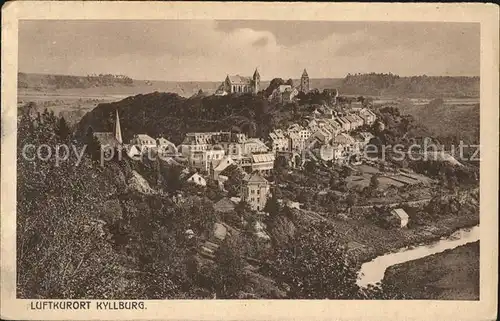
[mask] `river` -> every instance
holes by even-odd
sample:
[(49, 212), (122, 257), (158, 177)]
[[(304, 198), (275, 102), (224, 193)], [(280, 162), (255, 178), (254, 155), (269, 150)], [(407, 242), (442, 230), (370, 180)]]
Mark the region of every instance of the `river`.
[(469, 228), (459, 229), (451, 235), (429, 244), (407, 247), (403, 248), (396, 252), (391, 252), (377, 257), (371, 261), (364, 263), (358, 273), (357, 285), (361, 287), (366, 287), (370, 284), (374, 284), (381, 281), (384, 277), (385, 271), (390, 266), (418, 259), (434, 254), (442, 252), (446, 250), (455, 248), (469, 243), (478, 241), (480, 233), (479, 225)]

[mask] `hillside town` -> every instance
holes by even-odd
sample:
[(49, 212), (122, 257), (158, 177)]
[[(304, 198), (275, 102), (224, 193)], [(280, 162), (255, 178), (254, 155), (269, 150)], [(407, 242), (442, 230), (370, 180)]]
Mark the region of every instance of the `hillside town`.
[[(358, 131), (359, 128), (370, 128), (376, 121), (376, 115), (370, 108), (356, 101), (344, 108), (339, 112), (335, 110), (336, 100), (330, 105), (325, 104), (314, 110), (311, 114), (283, 129), (279, 128), (272, 130), (266, 140), (255, 137), (249, 137), (245, 134), (225, 131), (211, 132), (188, 132), (178, 147), (165, 137), (154, 138), (144, 133), (134, 133), (128, 144), (123, 142), (118, 109), (116, 111), (114, 132), (94, 132), (94, 136), (102, 146), (110, 146), (123, 149), (131, 159), (139, 160), (145, 155), (157, 155), (165, 162), (178, 164), (193, 173), (186, 181), (205, 187), (207, 179), (217, 180), (222, 186), (229, 177), (222, 175), (226, 168), (235, 165), (245, 176), (239, 197), (258, 213), (263, 210), (270, 193), (270, 184), (266, 179), (274, 168), (277, 157), (283, 158), (291, 168), (302, 168), (307, 161), (332, 161), (338, 166), (362, 163), (362, 150), (375, 136), (367, 131)], [(220, 95), (252, 93), (256, 95), (259, 90), (260, 75), (257, 69), (252, 77), (232, 76), (228, 75), (214, 95)], [(305, 93), (310, 92), (308, 72), (304, 69), (299, 86), (281, 85), (273, 91), (268, 100), (284, 104), (297, 100), (298, 92)], [(335, 99), (339, 94), (337, 90), (333, 89)]]

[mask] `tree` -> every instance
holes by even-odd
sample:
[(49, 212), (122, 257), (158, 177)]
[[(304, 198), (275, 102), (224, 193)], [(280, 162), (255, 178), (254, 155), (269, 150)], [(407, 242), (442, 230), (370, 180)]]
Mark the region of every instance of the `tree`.
[(277, 196), (273, 193), (272, 197), (268, 199), (264, 208), (264, 212), (270, 213), (269, 214), (270, 217), (278, 216), (280, 212), (280, 204), (279, 204)]
[(370, 182), (369, 186), (372, 190), (376, 190), (379, 187), (380, 183), (378, 175), (372, 175), (371, 179), (370, 177)]
[(228, 180), (224, 183), (224, 186), (230, 196), (235, 196), (239, 195), (241, 184), (242, 186), (244, 176), (240, 169), (235, 165), (231, 165), (222, 172), (221, 174), (227, 176)]
[(217, 297), (222, 299), (235, 298), (238, 292), (244, 287), (246, 280), (243, 269), (245, 265), (241, 254), (242, 247), (239, 241), (235, 236), (230, 238), (226, 238), (217, 251), (215, 261), (217, 265), (214, 275)]
[(265, 90), (264, 93), (265, 97), (267, 97), (271, 95), (273, 91), (279, 87), (280, 85), (284, 85), (285, 83), (283, 79), (281, 78), (275, 78), (273, 79), (272, 79), (269, 85)]
[(356, 194), (352, 193), (348, 195), (346, 199), (346, 202), (349, 207), (352, 207), (356, 205), (358, 200), (358, 198)]
[(357, 296), (358, 288), (356, 284), (357, 272), (355, 265), (347, 259), (345, 247), (340, 244), (339, 239), (332, 227), (319, 224), (307, 227), (302, 227), (295, 235), (294, 239), (284, 248), (278, 249), (274, 263), (273, 275), (280, 281), (290, 285), (289, 298), (294, 299), (352, 299)]
[(71, 131), (64, 117), (62, 117), (58, 120), (56, 129), (55, 131), (58, 136), (63, 140), (65, 140), (70, 136), (71, 132)]

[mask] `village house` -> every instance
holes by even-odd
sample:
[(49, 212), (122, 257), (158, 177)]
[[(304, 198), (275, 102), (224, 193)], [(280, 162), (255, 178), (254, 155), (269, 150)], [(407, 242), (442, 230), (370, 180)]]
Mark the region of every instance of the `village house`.
[(229, 155), (225, 155), (220, 161), (214, 160), (212, 160), (212, 164), (211, 166), (212, 170), (211, 174), (213, 178), (217, 180), (219, 176), (219, 174), (223, 171), (228, 167), (235, 164), (233, 160)]
[(255, 173), (246, 178), (245, 178), (241, 187), (241, 200), (249, 204), (251, 209), (257, 211), (262, 211), (266, 204), (269, 191), (269, 182), (259, 174)]
[(218, 96), (223, 96), (229, 94), (235, 94), (250, 93), (257, 94), (260, 89), (260, 74), (256, 68), (252, 77), (248, 77), (237, 75), (231, 76), (227, 75), (225, 80), (219, 87), (214, 94)]
[(311, 148), (315, 146), (318, 146), (328, 144), (333, 136), (332, 137), (332, 133), (322, 128), (320, 128), (317, 130), (306, 140), (305, 145), (307, 148)]
[(284, 151), (286, 152), (277, 152), (276, 154), (276, 158), (281, 157), (283, 157), (287, 163), (289, 167), (294, 168), (296, 168), (303, 165), (302, 158), (302, 156), (296, 152), (288, 152)]
[(148, 135), (144, 134), (137, 134), (133, 136), (134, 137), (130, 140), (130, 144), (136, 146), (143, 152), (147, 149), (154, 149), (157, 147), (156, 140)]
[(350, 127), (349, 131), (354, 130), (359, 127), (362, 126), (362, 120), (360, 123), (360, 120), (355, 118), (354, 115), (349, 115), (345, 117), (350, 123)]
[(375, 122), (376, 118), (376, 115), (370, 109), (366, 108), (362, 108), (359, 112), (358, 115), (364, 120), (364, 124), (367, 125), (371, 125)]
[(300, 152), (306, 147), (306, 143), (307, 139), (311, 136), (311, 131), (308, 129), (301, 126), (297, 124), (293, 124), (287, 128), (286, 134), (289, 139), (289, 145), (288, 150), (291, 151)]
[(351, 124), (349, 120), (346, 117), (342, 116), (341, 117), (337, 117), (336, 120), (340, 126), (341, 130), (344, 131), (350, 131), (351, 129)]
[(307, 127), (308, 127), (310, 132), (311, 132), (311, 135), (319, 129), (319, 127), (318, 123), (316, 119), (312, 119), (308, 122)]
[(216, 212), (219, 212), (224, 213), (234, 211), (235, 207), (235, 204), (229, 198), (225, 197), (223, 198), (214, 204), (214, 208)]
[(409, 221), (409, 215), (401, 208), (395, 208), (397, 209), (392, 209), (390, 212), (391, 215), (398, 220), (399, 226), (402, 228), (407, 227), (407, 225)]
[(281, 129), (276, 129), (269, 133), (269, 135), (271, 144), (271, 148), (273, 152), (280, 151), (288, 151), (289, 145), (288, 138), (284, 136), (286, 135), (284, 133)]
[(270, 173), (274, 166), (275, 155), (272, 151), (268, 153), (254, 154), (251, 155), (251, 171), (254, 172), (258, 172), (265, 175), (271, 174)]
[(135, 159), (141, 156), (142, 154), (141, 150), (136, 146), (134, 145), (124, 144), (123, 146), (125, 151), (127, 154), (127, 156), (133, 159)]
[(216, 162), (222, 160), (225, 155), (225, 151), (221, 148), (216, 146), (212, 149), (201, 151), (196, 151), (190, 154), (190, 158), (188, 159), (189, 165), (203, 172), (209, 172), (212, 161)]
[(175, 157), (180, 155), (175, 144), (162, 137), (161, 137), (156, 140), (157, 146), (157, 150), (160, 157)]
[(359, 149), (363, 149), (366, 145), (368, 145), (371, 139), (374, 138), (374, 135), (369, 132), (360, 132), (356, 134), (355, 138), (359, 147)]
[(200, 174), (196, 173), (195, 173), (189, 177), (186, 181), (192, 183), (193, 183), (200, 186), (206, 186), (206, 181)]
[(290, 85), (280, 85), (278, 88), (274, 89), (270, 96), (269, 95), (268, 100), (271, 102), (278, 103), (282, 103), (284, 104), (292, 102), (298, 94), (299, 92), (296, 87), (295, 89)]
[(319, 120), (318, 124), (320, 128), (326, 130), (332, 134), (332, 137), (341, 131), (340, 128), (340, 127), (336, 121), (332, 119), (321, 119), (323, 120)]
[(338, 145), (340, 144), (342, 146), (345, 153), (349, 153), (360, 152), (357, 148), (356, 140), (351, 136), (345, 133), (340, 133), (332, 139), (332, 145)]
[(305, 147), (305, 141), (300, 135), (297, 131), (292, 131), (288, 130), (287, 135), (289, 139), (289, 146), (288, 150), (290, 151), (301, 152)]
[(242, 146), (243, 154), (264, 153), (269, 151), (269, 149), (265, 144), (264, 142), (257, 138), (250, 138), (246, 139), (242, 144)]

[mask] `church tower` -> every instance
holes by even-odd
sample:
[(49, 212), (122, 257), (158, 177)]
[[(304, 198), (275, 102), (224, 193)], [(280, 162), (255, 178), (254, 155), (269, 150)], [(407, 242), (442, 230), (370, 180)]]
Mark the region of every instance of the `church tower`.
[(301, 77), (300, 87), (300, 91), (308, 94), (310, 86), (309, 81), (309, 77), (307, 72), (305, 68)]
[(260, 75), (256, 67), (254, 74), (253, 75), (253, 93), (256, 94), (259, 92), (260, 86)]
[(120, 122), (118, 112), (118, 110), (116, 110), (116, 119), (114, 135), (119, 144), (123, 144), (122, 137)]

